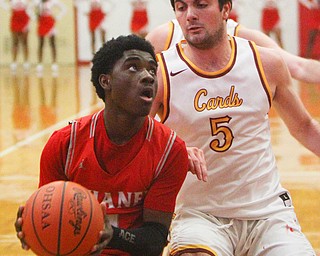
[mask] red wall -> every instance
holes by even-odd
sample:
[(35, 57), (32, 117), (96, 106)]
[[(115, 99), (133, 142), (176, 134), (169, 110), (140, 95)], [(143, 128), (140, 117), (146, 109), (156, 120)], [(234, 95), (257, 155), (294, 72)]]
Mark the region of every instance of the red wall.
[(300, 55), (302, 56), (306, 56), (306, 52), (307, 46), (308, 41), (309, 31), (316, 28), (318, 29), (318, 34), (317, 36), (314, 44), (312, 53), (311, 58), (318, 59), (320, 59), (320, 8), (311, 10), (305, 7), (303, 4), (299, 3), (299, 18), (300, 22), (299, 22), (300, 44)]

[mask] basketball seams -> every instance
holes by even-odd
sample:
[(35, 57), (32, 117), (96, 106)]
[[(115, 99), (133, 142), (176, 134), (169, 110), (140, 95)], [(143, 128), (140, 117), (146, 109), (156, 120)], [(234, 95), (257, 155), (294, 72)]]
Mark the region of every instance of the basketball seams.
[(68, 183), (64, 181), (62, 192), (61, 199), (60, 209), (59, 220), (59, 225), (57, 239), (58, 237), (57, 244), (57, 249), (58, 255), (62, 255), (60, 253), (60, 249), (61, 243), (60, 243), (62, 228), (63, 214), (64, 206), (65, 196), (65, 192), (67, 184)]
[(40, 192), (40, 190), (38, 190), (33, 199), (32, 203), (32, 207), (31, 211), (32, 209), (31, 221), (34, 231), (34, 233), (40, 246), (47, 252), (52, 255), (56, 255), (54, 253), (50, 252), (42, 242), (38, 234), (38, 232), (37, 228), (35, 224), (34, 217), (34, 209), (36, 208), (35, 205), (37, 198)]
[(28, 199), (25, 210), (23, 214), (27, 244), (30, 246), (32, 251), (38, 255), (49, 256), (77, 256), (90, 254), (92, 248), (99, 240), (99, 233), (103, 228), (104, 223), (102, 210), (100, 204), (89, 190), (77, 183), (69, 181), (63, 181), (61, 180), (52, 182), (41, 187)]
[[(69, 252), (66, 253), (61, 256), (66, 256), (78, 249), (82, 242), (86, 237), (91, 225), (93, 214), (94, 205), (93, 207), (92, 197), (91, 194), (88, 193), (92, 193), (87, 190), (87, 195), (89, 199), (90, 205), (90, 217), (88, 222), (86, 226), (86, 230), (76, 246)], [(89, 249), (89, 250), (86, 254), (90, 253), (91, 251), (91, 249)]]

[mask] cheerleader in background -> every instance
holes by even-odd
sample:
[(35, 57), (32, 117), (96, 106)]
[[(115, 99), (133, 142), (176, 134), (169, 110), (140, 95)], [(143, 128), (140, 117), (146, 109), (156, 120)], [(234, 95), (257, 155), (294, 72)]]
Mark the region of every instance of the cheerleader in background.
[[(38, 31), (37, 29), (39, 39), (38, 54), (38, 60), (37, 71), (42, 73), (43, 67), (43, 55), (44, 39), (47, 37), (49, 40), (52, 56), (52, 63), (51, 68), (54, 72), (58, 71), (57, 58), (56, 41), (55, 43), (56, 35), (56, 29), (55, 25), (56, 21), (61, 19), (65, 15), (66, 11), (66, 7), (63, 3), (58, 0), (36, 0), (35, 3), (37, 7), (38, 19)], [(54, 10), (58, 8), (59, 12), (57, 15), (54, 15)]]
[(148, 20), (147, 5), (147, 1), (145, 0), (132, 0), (131, 3), (133, 10), (132, 16), (131, 19), (131, 33), (135, 34), (143, 38), (145, 37), (148, 32), (148, 25), (149, 21)]
[(111, 4), (110, 6), (110, 10), (107, 12), (105, 9), (103, 4), (101, 0), (90, 0), (90, 10), (88, 15), (89, 17), (89, 28), (91, 36), (91, 43), (92, 51), (93, 55), (96, 51), (95, 49), (96, 43), (96, 32), (100, 33), (102, 43), (106, 42), (106, 36), (107, 30), (105, 22), (106, 17), (108, 12), (113, 8), (114, 4), (110, 1), (106, 2)]
[(280, 22), (280, 17), (278, 8), (276, 0), (265, 0), (265, 3), (263, 8), (262, 11), (261, 25), (263, 32), (269, 36), (273, 33), (277, 42), (282, 49), (283, 47), (281, 31)]
[(12, 62), (10, 65), (11, 70), (15, 73), (17, 66), (17, 59), (18, 55), (19, 45), (21, 45), (23, 52), (23, 56), (24, 62), (23, 66), (26, 71), (28, 70), (30, 65), (29, 62), (28, 36), (30, 24), (30, 20), (32, 16), (32, 7), (31, 3), (27, 0), (10, 0), (7, 2), (1, 1), (1, 7), (7, 11), (11, 10), (10, 27), (12, 38)]

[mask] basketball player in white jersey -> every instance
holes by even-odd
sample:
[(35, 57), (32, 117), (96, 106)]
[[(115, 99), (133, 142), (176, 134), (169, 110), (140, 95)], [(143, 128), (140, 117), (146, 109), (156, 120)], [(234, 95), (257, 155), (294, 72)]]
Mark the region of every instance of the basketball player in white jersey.
[[(171, 255), (224, 256), (265, 256), (294, 255), (315, 256), (315, 252), (302, 231), (294, 211), (290, 194), (280, 183), (274, 154), (271, 147), (271, 139), (268, 115), (271, 106), (273, 105), (293, 136), (310, 151), (320, 157), (320, 124), (311, 117), (292, 88), (292, 81), (284, 61), (275, 50), (256, 46), (253, 42), (237, 37), (228, 36), (226, 29), (226, 21), (232, 6), (232, 0), (170, 0), (186, 40), (158, 55), (160, 68), (158, 74), (159, 90), (151, 112), (154, 116), (158, 112), (162, 122), (174, 130), (187, 143), (190, 158), (194, 158), (191, 147), (195, 147), (204, 153), (208, 171), (207, 182), (199, 182), (195, 176), (189, 173), (178, 195), (175, 214), (171, 229), (169, 250)], [(193, 160), (204, 163), (202, 157)]]
[[(283, 58), (286, 63), (292, 77), (298, 80), (308, 83), (320, 83), (320, 62), (316, 60), (301, 57), (293, 54), (283, 49), (271, 38), (260, 31), (248, 28), (238, 23), (231, 19), (227, 19), (227, 30), (228, 34), (241, 37), (255, 42), (257, 45), (275, 49)], [(157, 27), (148, 34), (145, 38), (148, 40), (154, 45), (156, 53), (166, 50), (173, 45), (174, 45), (183, 39), (183, 34), (176, 19), (170, 21)]]

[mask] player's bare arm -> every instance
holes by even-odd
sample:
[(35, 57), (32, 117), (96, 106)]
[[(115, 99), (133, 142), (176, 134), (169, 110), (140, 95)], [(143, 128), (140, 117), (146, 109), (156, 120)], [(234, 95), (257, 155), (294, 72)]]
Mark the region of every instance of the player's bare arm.
[(274, 49), (281, 55), (285, 62), (287, 66), (292, 77), (298, 80), (304, 81), (310, 83), (320, 83), (320, 78), (318, 74), (320, 73), (320, 62), (316, 60), (311, 59), (307, 59), (291, 53), (287, 51), (282, 48), (274, 41), (269, 37), (260, 31), (248, 28), (242, 25), (240, 25), (237, 36), (244, 38), (248, 40), (253, 41), (260, 46), (269, 48)]
[(320, 156), (320, 123), (313, 119), (304, 106), (301, 100), (294, 90), (292, 85), (292, 81), (286, 65), (282, 57), (274, 50), (260, 47), (259, 50), (263, 67), (265, 71), (266, 77), (271, 89), (273, 97), (273, 103), (275, 108), (287, 126), (292, 136), (296, 138), (303, 145), (318, 156)]
[(154, 48), (156, 54), (166, 49), (166, 43), (168, 38), (169, 32), (169, 23), (165, 23), (157, 27), (146, 35), (146, 40), (151, 41)]

